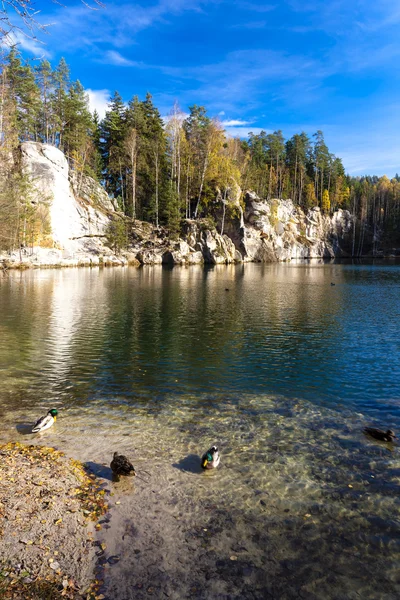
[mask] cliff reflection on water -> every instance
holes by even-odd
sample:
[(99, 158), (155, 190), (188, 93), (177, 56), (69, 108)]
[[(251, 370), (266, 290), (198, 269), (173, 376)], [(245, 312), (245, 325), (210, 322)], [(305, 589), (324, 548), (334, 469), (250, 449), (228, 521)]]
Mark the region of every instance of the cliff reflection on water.
[[(361, 592), (364, 598), (398, 598), (400, 583), (396, 566), (400, 557), (398, 510), (399, 481), (398, 452), (367, 441), (360, 432), (363, 425), (375, 423), (399, 429), (400, 372), (399, 333), (400, 299), (400, 269), (396, 266), (319, 264), (245, 265), (212, 268), (72, 270), (13, 273), (0, 279), (0, 364), (2, 383), (0, 391), (4, 439), (16, 439), (15, 423), (31, 421), (51, 406), (61, 409), (57, 427), (49, 430), (45, 443), (54, 444), (83, 460), (106, 462), (114, 449), (131, 453), (137, 448), (153, 469), (158, 485), (167, 491), (174, 484), (178, 499), (163, 498), (171, 513), (184, 510), (187, 527), (200, 519), (195, 503), (204, 504), (211, 493), (218, 499), (219, 510), (212, 551), (229, 558), (240, 540), (251, 566), (247, 585), (261, 594), (285, 594), (292, 599), (301, 590), (306, 598), (350, 598)], [(185, 457), (198, 454), (212, 441), (222, 444), (223, 466), (211, 486), (199, 484), (197, 474), (185, 470)], [(234, 532), (228, 540), (226, 527)]]

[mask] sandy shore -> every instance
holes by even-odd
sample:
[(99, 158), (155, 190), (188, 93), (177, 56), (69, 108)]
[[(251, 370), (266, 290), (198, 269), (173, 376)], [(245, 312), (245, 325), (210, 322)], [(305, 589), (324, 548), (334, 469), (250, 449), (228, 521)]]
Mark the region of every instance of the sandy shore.
[(93, 577), (98, 543), (94, 539), (97, 530), (102, 526), (95, 523), (108, 509), (105, 499), (106, 493), (97, 482), (96, 476), (87, 474), (81, 463), (66, 458), (64, 454), (48, 447), (10, 443), (0, 447), (0, 598), (28, 600), (51, 600), (58, 598), (95, 600), (102, 597), (99, 591), (101, 583)]

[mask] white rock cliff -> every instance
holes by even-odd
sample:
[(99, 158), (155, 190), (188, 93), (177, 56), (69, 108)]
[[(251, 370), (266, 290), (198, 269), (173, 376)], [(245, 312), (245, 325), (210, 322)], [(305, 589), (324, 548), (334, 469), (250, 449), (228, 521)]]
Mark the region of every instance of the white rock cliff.
[(97, 261), (99, 255), (112, 254), (103, 242), (106, 228), (114, 212), (114, 207), (104, 189), (91, 178), (77, 175), (70, 170), (66, 157), (60, 150), (50, 145), (32, 142), (23, 142), (21, 146), (22, 169), (29, 175), (34, 188), (34, 200), (44, 202), (48, 205), (48, 216), (53, 248), (46, 251), (38, 247), (33, 249), (30, 258), (32, 262), (45, 260), (51, 263), (71, 264)]
[[(115, 257), (105, 243), (105, 231), (112, 218), (125, 218), (116, 212), (112, 202), (101, 185), (89, 177), (80, 175), (70, 170), (66, 157), (60, 150), (47, 144), (24, 142), (21, 146), (22, 169), (29, 174), (35, 189), (34, 202), (44, 202), (48, 207), (48, 219), (51, 232), (45, 246), (18, 252), (10, 259), (16, 263), (22, 261), (33, 266), (119, 264), (127, 264), (129, 258), (143, 264), (223, 264), (254, 261), (265, 262), (285, 261), (295, 259), (331, 257), (348, 255), (355, 218), (347, 211), (339, 210), (331, 216), (322, 214), (318, 207), (309, 210), (306, 214), (290, 200), (263, 200), (251, 191), (246, 192), (244, 205), (241, 201), (242, 193), (238, 185), (232, 190), (229, 201), (236, 209), (236, 217), (225, 218), (225, 209), (222, 219), (216, 218), (217, 228), (210, 227), (210, 220), (186, 220), (183, 225), (181, 238), (174, 242), (169, 239), (167, 231), (147, 223), (137, 221), (131, 228), (131, 246), (128, 255)], [(221, 235), (218, 231), (223, 225), (225, 234)], [(219, 196), (216, 201), (217, 207), (222, 204)]]

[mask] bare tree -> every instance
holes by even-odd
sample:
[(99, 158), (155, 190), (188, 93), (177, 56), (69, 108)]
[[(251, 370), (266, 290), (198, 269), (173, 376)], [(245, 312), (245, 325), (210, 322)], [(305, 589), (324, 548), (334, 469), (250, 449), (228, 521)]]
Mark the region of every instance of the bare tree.
[[(0, 42), (13, 46), (18, 41), (18, 37), (22, 36), (37, 40), (36, 33), (46, 33), (50, 24), (45, 24), (39, 21), (40, 8), (31, 0), (2, 0), (0, 6)], [(91, 10), (96, 10), (105, 6), (100, 0), (91, 0), (91, 4), (83, 0), (80, 1)], [(53, 0), (54, 3), (63, 6), (65, 5), (57, 0)]]
[(137, 160), (139, 148), (139, 138), (137, 130), (135, 128), (131, 128), (125, 140), (125, 149), (130, 161), (131, 172), (132, 188), (132, 217), (134, 221), (136, 218), (136, 192), (137, 164)]

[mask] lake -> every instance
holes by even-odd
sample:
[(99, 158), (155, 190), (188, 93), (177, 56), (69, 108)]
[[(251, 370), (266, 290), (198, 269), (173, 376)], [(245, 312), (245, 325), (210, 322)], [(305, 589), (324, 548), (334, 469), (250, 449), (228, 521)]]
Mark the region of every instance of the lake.
[[(104, 478), (113, 494), (110, 526), (102, 534), (110, 551), (121, 556), (120, 562), (105, 571), (105, 590), (113, 600), (153, 596), (177, 598), (305, 598), (309, 599), (398, 598), (400, 594), (399, 450), (367, 439), (361, 429), (368, 424), (400, 431), (400, 265), (396, 264), (339, 264), (316, 262), (179, 268), (133, 268), (46, 270), (0, 275), (0, 351), (2, 439), (50, 444), (87, 463)], [(115, 450), (128, 454), (142, 478), (133, 483), (110, 481), (108, 465)], [(26, 435), (26, 425), (51, 408), (59, 408), (57, 426), (37, 436)], [(215, 442), (221, 449), (221, 466), (214, 472), (200, 473), (197, 457)]]

